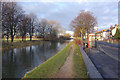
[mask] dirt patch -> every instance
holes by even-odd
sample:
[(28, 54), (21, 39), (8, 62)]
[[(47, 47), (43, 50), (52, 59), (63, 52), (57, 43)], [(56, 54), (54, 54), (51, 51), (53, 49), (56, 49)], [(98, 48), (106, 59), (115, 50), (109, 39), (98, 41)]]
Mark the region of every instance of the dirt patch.
[(71, 49), (71, 50), (69, 55), (66, 60), (64, 64), (60, 69), (58, 73), (55, 77), (56, 78), (74, 78), (73, 64), (73, 59), (72, 61), (73, 57), (74, 48), (72, 44)]

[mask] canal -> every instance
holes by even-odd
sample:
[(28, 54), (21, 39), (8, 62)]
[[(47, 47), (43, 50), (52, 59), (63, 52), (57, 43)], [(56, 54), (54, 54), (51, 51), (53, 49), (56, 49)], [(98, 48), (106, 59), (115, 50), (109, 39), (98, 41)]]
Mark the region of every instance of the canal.
[(18, 48), (16, 48), (8, 50), (3, 50), (2, 53), (2, 78), (20, 78), (24, 77), (25, 73), (31, 70), (47, 60), (48, 59), (53, 56), (58, 52), (64, 48), (69, 42), (70, 41), (60, 42), (55, 42), (45, 41), (41, 41), (39, 45), (34, 45), (26, 47)]

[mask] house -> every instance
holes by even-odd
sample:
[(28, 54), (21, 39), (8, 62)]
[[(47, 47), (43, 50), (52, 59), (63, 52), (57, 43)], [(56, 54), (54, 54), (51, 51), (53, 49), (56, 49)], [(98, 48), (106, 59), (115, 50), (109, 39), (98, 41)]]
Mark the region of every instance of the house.
[(103, 30), (103, 34), (102, 35), (103, 39), (107, 39), (108, 34), (107, 31), (108, 30)]
[(98, 31), (96, 34), (97, 41), (98, 40), (102, 40), (101, 31)]
[(99, 41), (104, 40), (109, 38), (110, 30), (100, 30), (102, 31), (98, 31), (96, 34), (97, 38), (97, 40), (101, 40)]
[(110, 28), (106, 30), (106, 35), (107, 33), (106, 39), (110, 39), (111, 33)]
[(100, 33), (100, 40), (104, 40), (105, 35), (104, 31), (106, 30), (101, 30)]
[(120, 30), (120, 26), (116, 24), (115, 25), (115, 26), (112, 30), (112, 36), (113, 38), (116, 32), (117, 28)]
[(110, 28), (106, 30), (102, 30), (97, 32), (96, 33), (97, 40), (101, 40), (114, 39), (114, 36), (118, 27), (119, 31), (120, 31), (120, 26), (116, 24), (115, 25), (113, 28), (112, 24)]

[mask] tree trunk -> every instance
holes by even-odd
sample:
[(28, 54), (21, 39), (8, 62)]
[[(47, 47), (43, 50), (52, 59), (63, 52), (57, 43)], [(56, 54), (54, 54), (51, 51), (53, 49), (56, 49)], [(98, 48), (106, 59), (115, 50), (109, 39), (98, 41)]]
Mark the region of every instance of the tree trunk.
[(91, 31), (87, 30), (87, 40), (88, 38), (90, 32)]
[(7, 43), (8, 41), (8, 36), (7, 38)]
[(7, 41), (8, 43), (9, 36), (7, 34)]
[(24, 38), (24, 37), (23, 35), (22, 38), (22, 42)]
[(44, 29), (43, 27), (43, 40), (45, 40), (45, 36)]
[(25, 42), (26, 40), (26, 34), (25, 36)]
[(11, 37), (11, 41), (12, 43), (14, 39), (14, 35), (12, 35)]
[(81, 32), (81, 46), (83, 46), (83, 38), (82, 37), (83, 33), (82, 28), (80, 32)]
[(32, 41), (32, 35), (30, 35), (30, 41)]
[(13, 42), (14, 37), (13, 33), (13, 29), (14, 28), (10, 27), (11, 33), (10, 31), (11, 37), (11, 42)]

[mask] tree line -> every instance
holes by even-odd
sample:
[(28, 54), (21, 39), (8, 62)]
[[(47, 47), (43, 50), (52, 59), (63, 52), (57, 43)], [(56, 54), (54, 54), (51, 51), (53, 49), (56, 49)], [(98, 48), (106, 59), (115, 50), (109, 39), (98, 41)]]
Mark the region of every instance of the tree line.
[(47, 19), (43, 19), (39, 20), (34, 13), (26, 14), (25, 15), (25, 11), (23, 11), (21, 7), (15, 2), (3, 2), (1, 3), (2, 11), (2, 37), (5, 37), (6, 36), (8, 42), (9, 37), (10, 39), (11, 37), (11, 42), (15, 41), (14, 40), (15, 35), (16, 36), (20, 36), (22, 39), (22, 41), (26, 40), (26, 35), (29, 34), (30, 40), (31, 42), (32, 38), (33, 35), (44, 39), (52, 39), (56, 38), (60, 31), (61, 33), (62, 29), (62, 28), (60, 24), (55, 21), (50, 20), (49, 22)]

